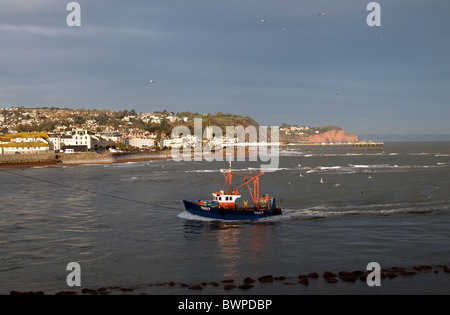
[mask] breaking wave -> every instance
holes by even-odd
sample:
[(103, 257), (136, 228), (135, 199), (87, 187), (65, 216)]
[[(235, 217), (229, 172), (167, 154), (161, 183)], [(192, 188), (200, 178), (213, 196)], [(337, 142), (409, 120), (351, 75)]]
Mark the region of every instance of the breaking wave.
[(303, 167), (296, 170), (304, 171), (308, 174), (315, 173), (324, 173), (345, 174), (349, 174), (357, 172), (371, 172), (375, 171), (380, 172), (387, 172), (392, 171), (399, 172), (408, 170), (413, 169), (422, 169), (439, 168), (448, 167), (447, 163), (441, 162), (431, 165), (408, 165), (386, 164), (373, 164), (369, 165), (363, 164), (349, 164), (345, 166), (327, 166), (307, 167)]

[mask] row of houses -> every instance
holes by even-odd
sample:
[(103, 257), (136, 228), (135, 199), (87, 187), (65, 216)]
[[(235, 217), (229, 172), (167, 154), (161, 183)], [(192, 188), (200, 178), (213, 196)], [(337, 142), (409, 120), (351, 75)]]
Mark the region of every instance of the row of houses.
[(71, 131), (61, 134), (51, 134), (34, 132), (10, 134), (0, 137), (0, 154), (32, 154), (39, 153), (68, 151), (73, 152), (84, 152), (92, 150), (98, 150), (116, 147), (119, 143), (136, 148), (146, 148), (148, 149), (156, 147), (182, 148), (193, 148), (204, 145), (211, 147), (222, 147), (235, 144), (236, 138), (218, 137), (212, 137), (212, 139), (203, 139), (189, 135), (173, 138), (158, 139), (157, 135), (143, 132), (124, 135), (119, 132), (104, 132), (97, 134), (93, 134), (89, 131), (84, 129), (75, 129)]
[(81, 129), (77, 129), (67, 133), (59, 135), (53, 134), (48, 134), (49, 150), (58, 152), (59, 151), (68, 149), (72, 149), (76, 152), (80, 152), (92, 150), (97, 150), (101, 148), (105, 148), (115, 146), (116, 142), (112, 139), (106, 136), (98, 135), (94, 135), (89, 131)]
[(36, 153), (44, 153), (49, 151), (49, 145), (46, 133), (39, 133), (25, 133), (9, 134), (4, 136), (0, 138), (0, 154), (13, 154)]
[(91, 150), (98, 150), (116, 146), (119, 143), (138, 148), (152, 148), (160, 143), (156, 141), (157, 136), (152, 134), (140, 134), (123, 136), (120, 132), (104, 132), (97, 134), (92, 134), (90, 131), (82, 129), (76, 129), (62, 134), (51, 134), (34, 132), (24, 133), (8, 134), (0, 138), (0, 154), (33, 154), (51, 152), (59, 152), (69, 150), (72, 152), (83, 152)]

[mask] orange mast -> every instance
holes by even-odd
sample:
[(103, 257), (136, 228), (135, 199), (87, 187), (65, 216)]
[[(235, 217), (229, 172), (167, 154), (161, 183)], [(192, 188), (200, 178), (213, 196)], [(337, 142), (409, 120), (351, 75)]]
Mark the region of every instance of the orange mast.
[[(225, 182), (223, 186), (223, 190), (225, 191), (225, 188), (228, 184), (228, 189), (227, 193), (229, 194), (233, 194), (239, 188), (245, 185), (247, 185), (250, 195), (252, 199), (255, 209), (259, 210), (259, 201), (260, 197), (259, 190), (259, 176), (264, 175), (264, 171), (255, 176), (250, 179), (244, 178), (244, 183), (236, 187), (232, 190), (231, 188), (232, 182), (232, 176), (233, 172), (230, 170), (227, 171), (222, 173), (225, 178)], [(253, 194), (249, 184), (251, 182), (252, 182), (253, 180)]]

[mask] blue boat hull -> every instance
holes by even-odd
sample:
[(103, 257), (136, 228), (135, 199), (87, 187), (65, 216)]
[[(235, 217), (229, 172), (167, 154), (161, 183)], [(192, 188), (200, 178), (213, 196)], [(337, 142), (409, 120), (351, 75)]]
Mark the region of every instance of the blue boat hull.
[(276, 215), (281, 214), (281, 210), (277, 209), (269, 210), (260, 210), (254, 209), (242, 210), (222, 209), (216, 206), (203, 206), (189, 201), (183, 200), (185, 206), (185, 210), (193, 214), (209, 218), (223, 220), (253, 220)]

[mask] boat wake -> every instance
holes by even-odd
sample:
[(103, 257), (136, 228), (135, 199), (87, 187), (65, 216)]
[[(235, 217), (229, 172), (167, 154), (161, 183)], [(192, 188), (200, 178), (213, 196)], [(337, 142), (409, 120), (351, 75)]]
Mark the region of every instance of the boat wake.
[(449, 202), (439, 202), (431, 203), (401, 203), (379, 204), (352, 206), (344, 206), (322, 205), (312, 207), (303, 209), (295, 209), (283, 208), (283, 214), (273, 217), (262, 219), (258, 221), (273, 221), (296, 220), (301, 219), (305, 220), (325, 218), (335, 218), (351, 216), (383, 217), (407, 215), (434, 214), (441, 214), (448, 213), (450, 206)]

